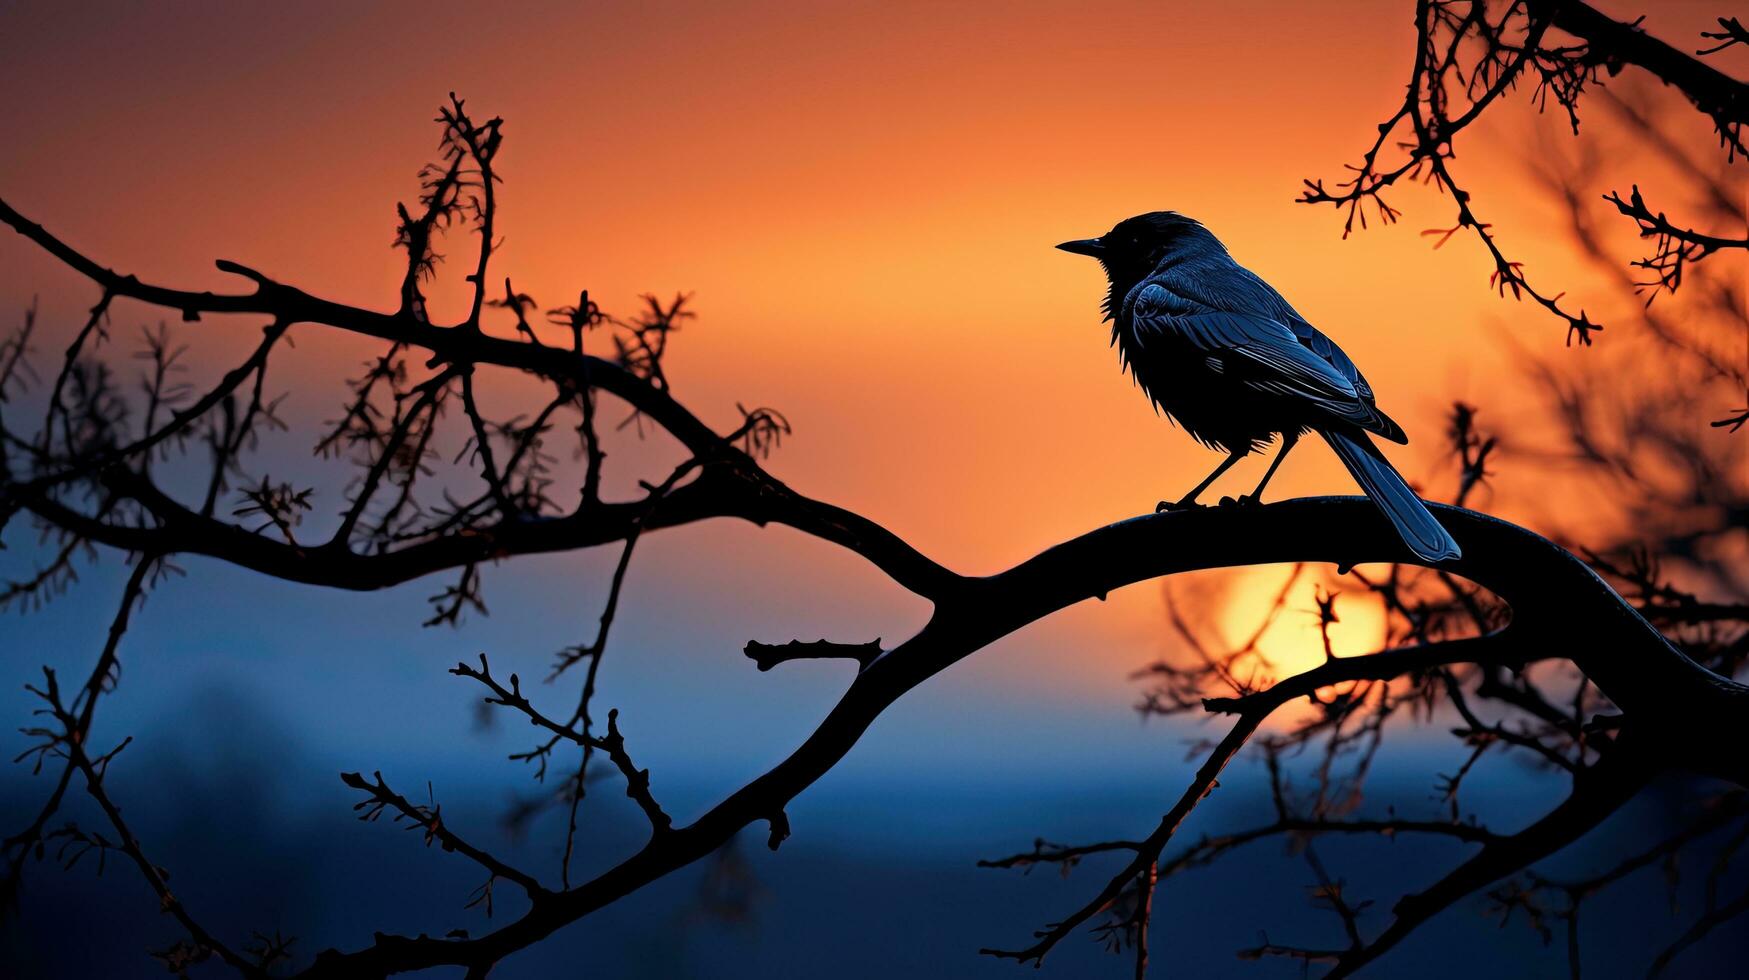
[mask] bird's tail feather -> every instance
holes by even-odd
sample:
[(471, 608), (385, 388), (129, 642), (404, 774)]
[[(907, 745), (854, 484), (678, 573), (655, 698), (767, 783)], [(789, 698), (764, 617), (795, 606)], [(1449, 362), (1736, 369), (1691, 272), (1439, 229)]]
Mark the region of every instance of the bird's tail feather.
[(1431, 563), (1461, 557), (1461, 549), (1364, 433), (1349, 434), (1338, 431), (1321, 431), (1359, 485), (1390, 521), (1410, 550)]

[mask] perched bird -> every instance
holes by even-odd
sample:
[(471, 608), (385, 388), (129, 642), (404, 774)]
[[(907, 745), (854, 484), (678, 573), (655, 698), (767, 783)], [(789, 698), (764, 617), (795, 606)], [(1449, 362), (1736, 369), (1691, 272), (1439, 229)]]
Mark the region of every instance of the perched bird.
[(1234, 260), (1220, 241), (1197, 220), (1166, 210), (1127, 218), (1101, 237), (1063, 243), (1057, 248), (1099, 259), (1110, 283), (1103, 307), (1123, 363), (1153, 402), (1201, 443), (1229, 454), (1212, 473), (1175, 504), (1162, 502), (1157, 510), (1192, 508), (1198, 495), (1237, 461), (1281, 435), (1282, 447), (1252, 494), (1237, 501), (1254, 504), (1286, 455), (1308, 429), (1322, 435), (1415, 554), (1428, 562), (1457, 558), (1461, 550), (1368, 437), (1368, 432), (1397, 443), (1408, 442), (1401, 428), (1375, 406), (1373, 391), (1355, 364), (1338, 346), (1298, 314), (1275, 289)]

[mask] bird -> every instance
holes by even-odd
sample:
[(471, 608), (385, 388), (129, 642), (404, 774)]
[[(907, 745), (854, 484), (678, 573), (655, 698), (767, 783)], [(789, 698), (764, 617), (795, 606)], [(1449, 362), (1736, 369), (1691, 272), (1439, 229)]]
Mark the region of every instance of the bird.
[(1156, 512), (1196, 507), (1196, 498), (1240, 459), (1280, 438), (1280, 448), (1253, 492), (1233, 501), (1242, 506), (1255, 504), (1289, 452), (1308, 431), (1322, 436), (1416, 557), (1432, 564), (1459, 558), (1462, 550), (1371, 440), (1373, 435), (1395, 443), (1408, 443), (1403, 429), (1375, 405), (1375, 393), (1349, 355), (1297, 312), (1271, 285), (1236, 261), (1222, 243), (1202, 222), (1173, 211), (1156, 211), (1127, 218), (1099, 237), (1060, 243), (1057, 248), (1099, 260), (1110, 286), (1102, 306), (1123, 366), (1156, 407), (1201, 444), (1228, 454), (1212, 473), (1176, 502), (1161, 502)]

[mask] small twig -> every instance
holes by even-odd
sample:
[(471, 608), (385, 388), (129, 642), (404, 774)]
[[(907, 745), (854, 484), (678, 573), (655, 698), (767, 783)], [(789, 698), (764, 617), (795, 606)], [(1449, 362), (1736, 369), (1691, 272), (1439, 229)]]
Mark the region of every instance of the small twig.
[(820, 640), (808, 642), (793, 640), (783, 644), (770, 644), (758, 641), (749, 641), (744, 648), (744, 654), (755, 662), (759, 671), (768, 671), (782, 662), (807, 659), (850, 659), (856, 661), (861, 669), (865, 669), (882, 654), (881, 638), (872, 641), (854, 644)]
[(468, 843), (453, 832), (443, 821), (440, 806), (436, 804), (416, 805), (388, 787), (379, 770), (370, 781), (357, 772), (343, 772), (340, 777), (346, 785), (369, 795), (369, 799), (354, 805), (354, 810), (360, 812), (359, 820), (374, 821), (387, 809), (395, 811), (394, 822), (408, 821), (411, 826), (423, 831), (427, 847), (435, 840), (445, 851), (460, 853), (487, 869), (492, 875), (518, 884), (532, 900), (539, 901), (550, 894), (536, 879)]

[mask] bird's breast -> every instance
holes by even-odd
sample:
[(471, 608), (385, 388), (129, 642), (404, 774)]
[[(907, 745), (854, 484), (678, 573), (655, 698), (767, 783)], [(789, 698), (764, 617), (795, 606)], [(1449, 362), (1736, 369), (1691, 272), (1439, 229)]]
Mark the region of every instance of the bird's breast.
[(1201, 444), (1226, 451), (1255, 450), (1268, 442), (1273, 434), (1295, 425), (1278, 417), (1281, 413), (1271, 401), (1226, 374), (1219, 357), (1179, 339), (1157, 335), (1138, 338), (1127, 326), (1119, 331), (1118, 344), (1123, 363), (1152, 402)]

